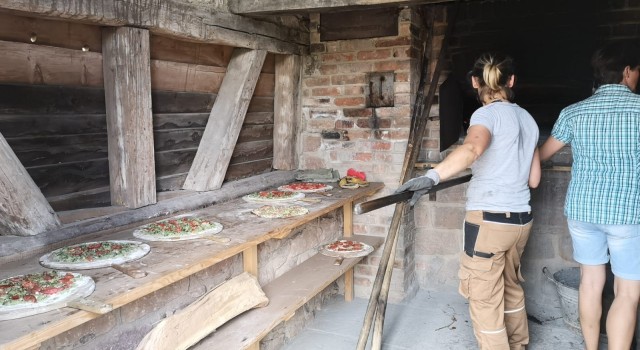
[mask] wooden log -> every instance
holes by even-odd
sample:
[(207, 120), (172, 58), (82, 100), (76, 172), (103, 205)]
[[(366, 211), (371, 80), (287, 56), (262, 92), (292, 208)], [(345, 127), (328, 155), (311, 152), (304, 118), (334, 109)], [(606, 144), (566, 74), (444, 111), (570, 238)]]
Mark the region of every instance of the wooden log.
[(206, 129), (195, 158), (184, 185), (184, 189), (203, 191), (217, 189), (221, 186), (246, 113), (266, 54), (265, 51), (258, 50), (236, 49), (233, 54), (215, 104), (212, 109)]
[(274, 99), (274, 161), (273, 166), (275, 169), (292, 170), (297, 168), (296, 159), (296, 138), (298, 126), (297, 122), (299, 113), (298, 94), (300, 90), (301, 64), (301, 60), (300, 56), (290, 55), (278, 55), (276, 58), (276, 89)]
[(279, 14), (304, 12), (302, 13), (332, 11), (350, 9), (355, 9), (359, 7), (383, 6), (390, 7), (399, 7), (418, 4), (423, 4), (447, 2), (451, 2), (454, 0), (286, 0), (274, 1), (252, 0), (238, 0), (229, 3), (230, 9), (233, 13), (253, 15), (262, 14), (278, 13)]
[(26, 236), (35, 235), (60, 226), (60, 222), (57, 216), (27, 172), (13, 152), (4, 138), (0, 133), (0, 209), (0, 235), (11, 235)]
[(151, 102), (149, 35), (148, 30), (129, 27), (103, 28), (103, 46), (106, 108), (107, 112), (107, 126), (109, 138), (109, 168), (112, 204), (125, 206), (129, 208), (136, 208), (155, 203), (156, 199), (155, 172)]
[(141, 350), (162, 350), (187, 349), (228, 321), (241, 313), (256, 307), (263, 307), (268, 305), (269, 300), (262, 290), (256, 278), (249, 273), (244, 272), (212, 290), (199, 299), (172, 316), (163, 320), (150, 332), (146, 335), (136, 349)]

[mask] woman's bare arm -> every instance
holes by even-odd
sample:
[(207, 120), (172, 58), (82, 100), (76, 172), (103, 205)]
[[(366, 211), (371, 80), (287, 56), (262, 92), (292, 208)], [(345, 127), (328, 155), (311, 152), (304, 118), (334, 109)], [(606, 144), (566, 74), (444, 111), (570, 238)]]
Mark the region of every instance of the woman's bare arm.
[(541, 165), (540, 160), (539, 151), (536, 147), (533, 157), (531, 165), (529, 178), (528, 182), (529, 188), (537, 188), (540, 182), (541, 176)]
[(539, 155), (541, 161), (545, 161), (549, 159), (557, 152), (563, 147), (565, 146), (565, 143), (559, 141), (552, 136), (550, 136), (540, 148)]
[(477, 158), (481, 156), (488, 147), (491, 141), (491, 135), (488, 129), (481, 125), (474, 125), (469, 128), (463, 144), (457, 148), (439, 164), (434, 168), (438, 173), (440, 180), (445, 180), (468, 168)]

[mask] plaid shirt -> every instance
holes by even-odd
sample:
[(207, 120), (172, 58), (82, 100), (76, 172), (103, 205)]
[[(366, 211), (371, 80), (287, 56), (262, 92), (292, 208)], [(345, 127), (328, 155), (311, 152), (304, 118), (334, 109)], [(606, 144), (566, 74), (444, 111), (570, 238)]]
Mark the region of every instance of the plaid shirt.
[(591, 97), (565, 108), (561, 113), (552, 130), (552, 136), (565, 144), (571, 144), (573, 156), (572, 178), (570, 182), (565, 205), (565, 215), (570, 219), (599, 224), (640, 224), (640, 96), (633, 93), (626, 86), (618, 84), (601, 85)]

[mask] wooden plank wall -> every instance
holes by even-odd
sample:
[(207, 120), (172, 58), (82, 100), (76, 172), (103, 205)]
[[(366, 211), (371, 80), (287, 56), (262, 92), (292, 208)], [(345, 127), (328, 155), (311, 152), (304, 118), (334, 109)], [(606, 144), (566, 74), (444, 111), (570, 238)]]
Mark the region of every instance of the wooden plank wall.
[[(82, 37), (69, 28), (69, 23), (0, 14), (0, 65), (0, 131), (52, 206), (57, 211), (109, 205), (109, 176), (107, 156), (107, 139), (99, 27), (82, 25)], [(186, 178), (230, 58), (233, 47), (183, 42), (163, 37), (151, 36), (151, 80), (157, 191), (178, 190)], [(273, 101), (275, 78), (274, 55), (268, 54), (262, 71), (224, 181), (271, 171), (273, 155)], [(37, 36), (35, 44), (30, 41), (33, 34)], [(84, 45), (90, 51), (81, 51)]]

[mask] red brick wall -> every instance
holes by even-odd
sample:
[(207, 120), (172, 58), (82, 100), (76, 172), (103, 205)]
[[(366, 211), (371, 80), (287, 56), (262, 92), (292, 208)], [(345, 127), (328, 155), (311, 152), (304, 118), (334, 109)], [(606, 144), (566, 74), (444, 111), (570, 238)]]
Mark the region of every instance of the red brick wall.
[[(321, 42), (319, 33), (312, 29), (311, 36), (311, 54), (306, 58), (302, 82), (302, 103), (303, 129), (301, 137), (301, 167), (306, 169), (323, 168), (335, 168), (344, 176), (350, 167), (366, 172), (368, 180), (385, 183), (386, 187), (377, 196), (390, 194), (397, 187), (405, 153), (411, 123), (412, 103), (419, 80), (421, 47), (426, 34), (419, 13), (410, 9), (404, 9), (399, 13), (398, 36), (378, 38)], [(401, 299), (415, 289), (413, 229), (402, 229), (397, 251), (390, 300)], [(373, 72), (394, 72), (394, 106), (373, 108), (366, 106), (367, 74)], [(393, 205), (364, 215), (354, 217), (354, 233), (359, 234), (386, 236), (393, 213)], [(367, 298), (378, 267), (380, 250), (356, 268), (356, 296)], [(431, 136), (438, 133), (438, 121), (430, 124), (429, 136), (424, 145), (436, 151), (439, 146), (438, 139)], [(440, 36), (444, 16), (440, 15), (436, 20), (440, 27), (432, 32)], [(318, 28), (319, 16), (311, 16), (311, 28)], [(439, 48), (440, 41), (436, 38), (433, 43)]]

